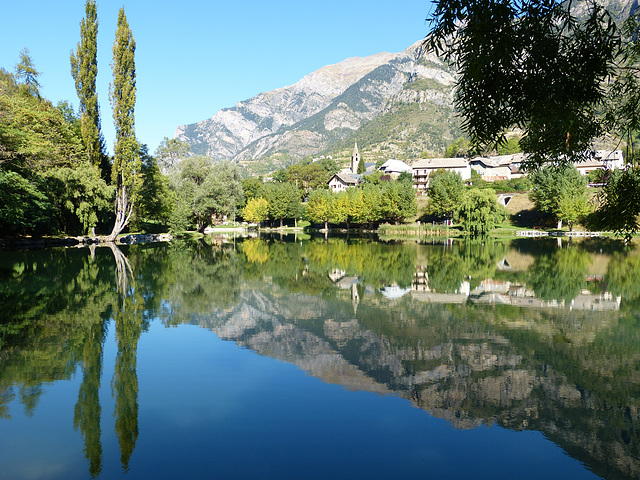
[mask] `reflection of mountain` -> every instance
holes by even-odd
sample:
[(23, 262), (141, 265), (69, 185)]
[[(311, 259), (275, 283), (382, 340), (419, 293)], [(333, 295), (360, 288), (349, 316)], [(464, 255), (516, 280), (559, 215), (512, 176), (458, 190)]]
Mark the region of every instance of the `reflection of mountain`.
[[(99, 474), (102, 461), (99, 391), (106, 324), (113, 318), (118, 351), (112, 383), (121, 460), (126, 470), (138, 438), (137, 344), (150, 318), (159, 318), (168, 325), (194, 322), (261, 354), (294, 363), (318, 378), (350, 389), (397, 395), (462, 429), (495, 422), (507, 428), (539, 430), (599, 474), (612, 478), (639, 478), (640, 474), (640, 334), (637, 303), (640, 296), (640, 255), (634, 250), (622, 251), (588, 243), (560, 249), (542, 242), (434, 245), (396, 244), (342, 240), (291, 242), (251, 239), (224, 245), (199, 242), (158, 246), (137, 246), (126, 249), (128, 261), (115, 266), (111, 253), (97, 248), (95, 257), (78, 250), (24, 252), (0, 259), (0, 301), (8, 320), (0, 323), (0, 417), (9, 416), (7, 404), (18, 395), (28, 414), (35, 411), (43, 383), (70, 378), (82, 364), (82, 378), (73, 419), (83, 438), (91, 475)], [(484, 302), (488, 296), (532, 300), (534, 296), (542, 302), (565, 302), (566, 308), (522, 308), (511, 301)], [(593, 302), (597, 297), (604, 304), (622, 297), (614, 310), (598, 311)], [(598, 271), (590, 270), (591, 250), (599, 251)], [(439, 295), (438, 301), (422, 302), (419, 295)], [(123, 281), (128, 272), (135, 272), (135, 285)], [(575, 299), (583, 297), (588, 308), (577, 308)], [(411, 294), (397, 296), (413, 285)]]
[[(347, 388), (401, 396), (459, 428), (472, 428), (482, 424), (498, 423), (506, 428), (539, 430), (600, 474), (636, 478), (640, 473), (640, 379), (637, 375), (640, 359), (636, 349), (623, 353), (625, 347), (608, 343), (605, 337), (617, 329), (617, 319), (594, 312), (536, 311), (505, 307), (499, 312), (494, 307), (449, 305), (446, 309), (405, 298), (394, 306), (386, 300), (362, 300), (355, 320), (348, 292), (331, 302), (311, 295), (287, 295), (282, 289), (266, 284), (259, 290), (254, 283), (251, 290), (243, 290), (237, 307), (199, 318), (198, 324), (211, 328), (219, 336), (266, 355), (293, 363), (324, 381), (343, 385)], [(630, 382), (622, 389), (613, 378)]]

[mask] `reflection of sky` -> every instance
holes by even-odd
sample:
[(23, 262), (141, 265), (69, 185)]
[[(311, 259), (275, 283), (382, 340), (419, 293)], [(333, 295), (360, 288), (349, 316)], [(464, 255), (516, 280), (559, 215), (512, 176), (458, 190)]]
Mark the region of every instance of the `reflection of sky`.
[(380, 290), (383, 296), (389, 299), (395, 299), (400, 298), (411, 291), (411, 288), (402, 288), (396, 285), (394, 286), (386, 286)]
[[(470, 430), (455, 430), (444, 420), (434, 418), (402, 398), (346, 390), (314, 378), (292, 365), (260, 355), (217, 337), (210, 331), (192, 326), (165, 328), (156, 320), (141, 337), (138, 345), (139, 435), (126, 478), (350, 478), (596, 478), (537, 432), (517, 432), (496, 427), (483, 427)], [(73, 410), (80, 382), (80, 374), (73, 379), (47, 386), (32, 420), (24, 417), (17, 400), (10, 405), (14, 420), (0, 420), (0, 478), (88, 478), (88, 462), (84, 459), (81, 434), (73, 430)], [(100, 397), (102, 405), (103, 478), (120, 478), (119, 452), (114, 431), (113, 406), (110, 389), (116, 350), (111, 327), (104, 354), (104, 369)]]

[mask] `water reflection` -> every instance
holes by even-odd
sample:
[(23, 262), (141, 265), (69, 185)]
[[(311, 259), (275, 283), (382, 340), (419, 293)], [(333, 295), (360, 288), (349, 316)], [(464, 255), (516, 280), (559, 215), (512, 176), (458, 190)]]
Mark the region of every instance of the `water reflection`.
[(620, 249), (603, 241), (566, 244), (534, 240), (408, 244), (336, 239), (292, 241), (256, 238), (231, 241), (210, 240), (164, 246), (133, 246), (128, 249), (48, 250), (0, 255), (0, 301), (7, 316), (0, 324), (0, 417), (10, 419), (9, 405), (17, 396), (28, 414), (36, 410), (44, 383), (70, 378), (80, 368), (82, 375), (74, 411), (74, 426), (82, 436), (91, 476), (99, 476), (103, 463), (100, 391), (108, 326), (114, 324), (117, 349), (112, 387), (122, 470), (127, 471), (140, 435), (137, 359), (138, 342), (153, 318), (170, 325), (196, 323), (261, 354), (294, 363), (318, 378), (351, 389), (398, 395), (460, 429), (496, 423), (511, 429), (540, 431), (601, 476), (615, 478), (640, 477), (640, 257), (638, 249)]

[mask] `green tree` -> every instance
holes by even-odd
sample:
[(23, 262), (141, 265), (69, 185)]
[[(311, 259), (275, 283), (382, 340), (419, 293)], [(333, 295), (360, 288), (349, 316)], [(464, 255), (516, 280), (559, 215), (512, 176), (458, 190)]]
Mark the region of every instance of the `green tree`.
[(254, 198), (259, 198), (263, 187), (263, 182), (261, 177), (249, 177), (242, 180), (242, 185), (246, 202)]
[(223, 162), (213, 167), (210, 173), (196, 190), (193, 205), (193, 212), (196, 218), (198, 227), (198, 231), (202, 232), (210, 223), (213, 218), (217, 218), (221, 219), (225, 216), (235, 216), (238, 210), (238, 206), (244, 202), (244, 197), (240, 177), (239, 167), (229, 162)]
[(209, 157), (195, 156), (183, 160), (178, 167), (178, 175), (173, 177), (173, 190), (176, 196), (176, 202), (175, 211), (171, 221), (173, 230), (184, 230), (194, 220), (198, 231), (202, 232), (216, 217), (220, 219), (225, 216), (235, 216), (244, 201), (239, 167), (229, 162), (224, 162), (214, 165)]
[(473, 188), (466, 191), (459, 209), (456, 216), (456, 220), (462, 224), (464, 231), (473, 237), (482, 236), (486, 236), (492, 232), (496, 225), (506, 218), (507, 212), (502, 206), (498, 204), (495, 192), (491, 189), (481, 189)]
[(16, 172), (4, 171), (0, 166), (0, 230), (6, 235), (42, 233), (48, 230), (51, 224), (51, 205), (47, 196), (33, 184)]
[(136, 198), (140, 184), (140, 168), (139, 147), (135, 134), (135, 120), (134, 113), (136, 97), (135, 42), (128, 24), (124, 9), (121, 8), (118, 15), (116, 37), (113, 48), (113, 82), (110, 86), (110, 98), (113, 109), (113, 115), (116, 135), (112, 173), (112, 183), (116, 186), (115, 211), (115, 222), (112, 232), (108, 237), (108, 241), (114, 241), (119, 233), (126, 227), (133, 213)]
[(169, 178), (161, 172), (155, 157), (149, 154), (147, 145), (141, 143), (140, 151), (142, 182), (139, 193), (139, 200), (136, 204), (134, 216), (137, 223), (143, 220), (165, 223), (168, 222), (175, 204), (175, 194), (170, 188)]
[(379, 200), (379, 210), (383, 218), (393, 222), (397, 225), (402, 221), (416, 215), (417, 210), (416, 192), (411, 183), (405, 182), (390, 181), (384, 183), (381, 188)]
[(574, 223), (581, 218), (585, 217), (591, 210), (587, 189), (588, 185), (588, 179), (579, 173), (575, 167), (570, 165), (555, 166), (551, 165), (536, 170), (530, 176), (533, 187), (530, 195), (540, 211), (551, 215), (558, 220), (558, 228), (562, 228), (562, 222), (566, 221), (572, 231)]
[(324, 223), (324, 227), (325, 231), (328, 230), (328, 224), (332, 217), (333, 207), (333, 203), (335, 195), (329, 190), (314, 190), (309, 195), (305, 211), (305, 215), (308, 220), (313, 223)]
[(25, 47), (20, 53), (20, 61), (15, 67), (15, 72), (16, 78), (22, 80), (27, 89), (28, 93), (37, 98), (41, 98), (39, 91), (40, 86), (38, 79), (40, 72), (37, 71), (30, 55), (29, 49)]
[(600, 195), (601, 205), (593, 216), (593, 226), (598, 229), (611, 230), (617, 234), (625, 237), (626, 241), (630, 241), (633, 234), (637, 233), (640, 229), (638, 218), (640, 214), (640, 172), (636, 167), (625, 171), (616, 170), (612, 172)]
[(263, 198), (251, 198), (247, 203), (242, 212), (242, 216), (246, 221), (256, 223), (260, 226), (260, 224), (268, 218), (269, 208), (267, 200)]
[(521, 152), (522, 150), (520, 143), (518, 138), (511, 137), (497, 147), (497, 155), (509, 155)]
[(9, 170), (22, 171), (26, 176), (25, 169), (33, 172), (52, 167), (71, 163), (80, 157), (82, 150), (81, 139), (77, 137), (74, 125), (66, 120), (65, 116), (61, 110), (52, 106), (50, 102), (28, 95), (21, 95), (17, 85), (11, 76), (5, 75), (0, 81), (0, 165)]
[(448, 146), (445, 150), (444, 157), (447, 158), (465, 157), (469, 155), (470, 147), (470, 141), (463, 137), (460, 138)]
[[(482, 0), (438, 0), (431, 22), (434, 27), (426, 42), (429, 49), (443, 55), (459, 73), (455, 104), (464, 118), (462, 126), (467, 131), (473, 147), (493, 147), (505, 142), (505, 131), (515, 126), (522, 127), (524, 134), (520, 142), (524, 151), (530, 153), (530, 162), (538, 165), (561, 158), (568, 163), (583, 158), (590, 148), (592, 139), (603, 133), (603, 118), (596, 113), (609, 98), (603, 84), (614, 71), (614, 61), (619, 51), (620, 37), (611, 16), (595, 2), (587, 5), (553, 0), (529, 0), (522, 2), (486, 2)], [(584, 15), (584, 21), (578, 21), (576, 15)]]
[(187, 157), (190, 151), (190, 145), (186, 142), (176, 139), (169, 139), (168, 137), (164, 137), (156, 150), (155, 155), (160, 166), (164, 169), (171, 169), (180, 161)]
[(267, 200), (269, 205), (269, 217), (275, 221), (279, 221), (282, 228), (284, 219), (298, 219), (302, 211), (302, 207), (299, 193), (297, 188), (293, 185), (289, 183), (271, 183), (265, 185), (264, 192), (264, 196)]
[(107, 174), (110, 166), (105, 151), (104, 139), (101, 130), (100, 112), (96, 87), (96, 80), (98, 71), (97, 56), (97, 37), (98, 31), (97, 8), (95, 0), (87, 0), (85, 4), (85, 15), (80, 24), (80, 41), (77, 45), (76, 50), (70, 54), (71, 74), (74, 80), (76, 90), (80, 103), (79, 107), (80, 113), (82, 139), (89, 162), (100, 167)]
[(81, 234), (91, 233), (92, 229), (98, 225), (99, 221), (107, 219), (113, 203), (113, 187), (108, 186), (101, 177), (99, 167), (84, 161), (74, 168), (66, 167), (56, 167), (48, 170), (42, 174), (43, 183), (53, 204), (52, 212), (55, 217), (60, 228), (66, 233)]
[(464, 192), (464, 183), (461, 177), (458, 173), (444, 170), (438, 170), (430, 176), (428, 191), (429, 202), (427, 209), (427, 214), (440, 217), (453, 218), (454, 214), (458, 209), (462, 201)]

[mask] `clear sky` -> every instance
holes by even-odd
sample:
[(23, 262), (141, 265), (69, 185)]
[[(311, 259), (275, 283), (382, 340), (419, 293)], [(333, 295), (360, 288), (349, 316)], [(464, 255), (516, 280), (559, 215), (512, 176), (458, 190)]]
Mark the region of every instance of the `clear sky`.
[[(179, 1), (98, 0), (98, 90), (103, 130), (109, 152), (113, 151), (114, 133), (108, 95), (108, 85), (112, 78), (110, 65), (118, 11), (123, 6), (136, 43), (137, 102), (136, 107), (136, 136), (154, 152), (163, 137), (172, 137), (177, 125), (193, 123), (209, 118), (222, 108), (230, 107), (259, 93), (290, 85), (319, 68), (356, 56), (362, 57), (381, 52), (400, 52), (428, 34), (428, 25), (425, 20), (432, 9), (431, 0), (410, 0), (397, 3), (389, 0), (328, 0), (313, 2), (236, 0), (232, 1), (183, 0)], [(3, 0), (0, 10), (0, 66), (12, 72), (22, 49), (27, 47), (40, 74), (41, 93), (55, 104), (61, 100), (69, 100), (77, 110), (78, 101), (70, 71), (69, 55), (79, 42), (80, 22), (84, 16), (84, 0), (35, 0), (23, 2)]]

